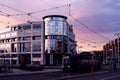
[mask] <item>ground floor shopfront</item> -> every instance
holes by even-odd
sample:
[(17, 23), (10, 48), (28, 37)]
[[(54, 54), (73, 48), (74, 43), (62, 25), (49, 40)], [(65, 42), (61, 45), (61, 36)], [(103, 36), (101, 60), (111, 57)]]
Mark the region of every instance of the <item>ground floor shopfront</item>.
[(62, 63), (62, 54), (46, 54), (46, 65), (61, 65)]
[[(19, 66), (17, 65), (22, 66), (30, 65), (33, 66), (38, 65), (42, 65), (44, 64), (41, 64), (41, 59), (37, 59), (36, 57), (36, 61), (33, 61), (32, 56), (31, 58), (31, 54), (20, 54), (18, 55), (14, 56), (16, 57), (10, 56), (0, 56), (0, 62), (2, 65), (9, 64), (7, 65), (12, 65), (16, 66), (14, 65)], [(59, 65), (63, 64), (62, 63), (62, 56), (64, 55), (60, 54), (45, 54), (45, 58), (44, 56), (45, 60), (44, 58), (45, 62), (44, 61), (45, 64), (44, 65), (56, 65), (54, 66)]]

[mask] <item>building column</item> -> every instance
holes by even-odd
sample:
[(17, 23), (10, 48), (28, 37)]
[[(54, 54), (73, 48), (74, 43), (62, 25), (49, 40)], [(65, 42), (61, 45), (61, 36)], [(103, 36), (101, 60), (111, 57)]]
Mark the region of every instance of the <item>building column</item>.
[(42, 29), (41, 34), (41, 61), (42, 65), (45, 65), (46, 64), (46, 60), (45, 47), (45, 29), (44, 22), (42, 22), (41, 25), (41, 31)]

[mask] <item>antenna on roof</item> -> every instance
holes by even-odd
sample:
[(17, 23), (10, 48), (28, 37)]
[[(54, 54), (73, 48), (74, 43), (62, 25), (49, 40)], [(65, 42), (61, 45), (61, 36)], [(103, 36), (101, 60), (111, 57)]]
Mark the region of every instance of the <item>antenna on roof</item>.
[(66, 5), (68, 6), (69, 12), (69, 16), (71, 16), (71, 9), (70, 11), (71, 7), (71, 4)]

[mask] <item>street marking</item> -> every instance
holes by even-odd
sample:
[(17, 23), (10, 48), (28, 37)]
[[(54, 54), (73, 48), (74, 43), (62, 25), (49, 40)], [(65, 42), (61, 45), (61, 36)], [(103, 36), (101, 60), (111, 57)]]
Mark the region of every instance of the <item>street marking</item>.
[(112, 78), (119, 77), (120, 75), (114, 75), (116, 76), (107, 77), (99, 80), (107, 80)]

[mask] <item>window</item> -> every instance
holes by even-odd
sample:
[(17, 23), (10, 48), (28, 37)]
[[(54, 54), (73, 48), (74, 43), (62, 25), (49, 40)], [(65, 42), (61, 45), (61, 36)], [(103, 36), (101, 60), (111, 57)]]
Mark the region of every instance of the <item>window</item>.
[(11, 39), (6, 39), (6, 42), (9, 42), (10, 40)]
[(1, 40), (0, 42), (3, 43), (4, 43), (4, 40)]
[(6, 36), (6, 38), (9, 38), (10, 37), (10, 33), (7, 33)]
[(17, 27), (14, 27), (14, 30), (17, 30)]
[(57, 21), (55, 21), (55, 26), (58, 26), (59, 24), (59, 22)]
[(45, 39), (48, 39), (48, 36), (45, 36)]
[(31, 29), (31, 25), (24, 25), (23, 28), (24, 30)]
[(20, 41), (22, 40), (22, 37), (19, 37), (17, 38), (19, 42)]
[(41, 28), (41, 25), (39, 24), (33, 24), (33, 29), (37, 29)]
[(8, 44), (5, 44), (5, 48), (6, 52), (9, 52), (11, 48), (11, 44), (10, 43), (6, 43)]
[(57, 34), (59, 30), (56, 26), (55, 31), (56, 35)]
[(12, 45), (11, 43), (11, 50), (12, 52), (16, 52), (17, 50), (17, 44), (13, 43)]
[(12, 54), (12, 56), (13, 58), (18, 57), (18, 54)]
[(10, 54), (6, 54), (5, 57), (8, 58), (10, 57)]
[(33, 36), (33, 40), (40, 40), (41, 38), (41, 36)]
[(12, 38), (11, 40), (12, 42), (17, 41), (17, 38)]
[(11, 37), (13, 37), (17, 36), (17, 32), (16, 31), (11, 33)]
[(34, 42), (32, 47), (33, 51), (37, 52), (35, 51), (41, 51), (41, 43), (39, 42)]
[(13, 27), (12, 26), (11, 31), (13, 31), (17, 30), (17, 27)]
[(68, 31), (73, 32), (73, 29), (71, 28), (68, 29), (70, 30)]
[(11, 31), (14, 31), (14, 27), (11, 27)]
[(18, 26), (18, 30), (21, 30), (22, 28), (22, 26)]
[(29, 36), (25, 36), (27, 37), (23, 37), (23, 40), (31, 40), (31, 37)]
[(41, 56), (41, 54), (32, 54), (32, 57), (35, 58), (40, 58)]
[(31, 52), (31, 43), (29, 42), (27, 43), (23, 43), (23, 51), (26, 52)]
[(11, 41), (15, 41), (15, 38), (12, 38)]
[(5, 34), (1, 34), (1, 38), (5, 38)]

